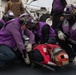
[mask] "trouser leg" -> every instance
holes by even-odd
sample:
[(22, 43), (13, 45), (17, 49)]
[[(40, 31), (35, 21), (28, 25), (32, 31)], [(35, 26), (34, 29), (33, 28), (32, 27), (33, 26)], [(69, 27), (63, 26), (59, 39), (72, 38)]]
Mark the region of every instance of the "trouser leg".
[(56, 29), (57, 26), (60, 22), (60, 16), (62, 15), (57, 15), (53, 16), (52, 22), (53, 20), (52, 28), (55, 29)]
[(0, 49), (0, 63), (5, 63), (11, 61), (16, 58), (15, 54), (9, 47), (5, 46), (2, 46), (1, 44)]

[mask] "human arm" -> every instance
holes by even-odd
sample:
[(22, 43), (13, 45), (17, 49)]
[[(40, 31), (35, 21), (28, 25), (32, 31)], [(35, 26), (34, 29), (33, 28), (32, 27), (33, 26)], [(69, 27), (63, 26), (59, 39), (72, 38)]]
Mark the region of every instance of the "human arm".
[(66, 36), (63, 30), (62, 26), (63, 22), (61, 22), (57, 27), (55, 30), (58, 38), (61, 40), (65, 40)]
[(25, 50), (25, 47), (23, 43), (22, 37), (19, 30), (19, 25), (18, 27), (17, 23), (10, 23), (6, 26), (6, 30), (10, 33), (8, 34), (12, 35), (17, 47), (22, 54), (23, 56), (23, 50)]
[(24, 32), (25, 35), (28, 36), (29, 40), (29, 42), (27, 46), (26, 47), (27, 52), (30, 52), (32, 49), (32, 45), (34, 42), (34, 34), (32, 33), (33, 32), (28, 29), (27, 28)]
[(35, 37), (31, 30), (27, 29), (24, 31), (24, 35), (26, 35), (29, 39), (29, 43), (33, 44), (34, 43), (34, 39)]
[(57, 26), (55, 30), (56, 34), (58, 34), (58, 31), (61, 31), (59, 30), (63, 31), (62, 27), (63, 21), (61, 21)]

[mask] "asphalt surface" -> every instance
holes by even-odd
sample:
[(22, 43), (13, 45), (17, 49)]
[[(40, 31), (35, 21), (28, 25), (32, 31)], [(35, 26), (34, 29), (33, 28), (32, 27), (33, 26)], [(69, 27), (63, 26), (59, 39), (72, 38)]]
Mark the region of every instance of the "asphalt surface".
[[(39, 65), (33, 68), (30, 66), (26, 66), (28, 65), (23, 64), (20, 62), (14, 62), (16, 63), (13, 63), (9, 64), (11, 63), (1, 66), (0, 64), (0, 75), (76, 75), (76, 65), (70, 64), (68, 66), (60, 67), (62, 68), (57, 68), (55, 72), (53, 72), (50, 70), (46, 68), (42, 67), (39, 66)], [(28, 42), (27, 40), (27, 42), (26, 45)]]
[(71, 64), (67, 66), (63, 67), (59, 69), (56, 70), (58, 71), (52, 72), (51, 70), (38, 66), (37, 66), (33, 68), (31, 66), (27, 66), (23, 64), (19, 63), (13, 63), (15, 64), (10, 64), (3, 66), (0, 67), (0, 75), (76, 75), (76, 66)]

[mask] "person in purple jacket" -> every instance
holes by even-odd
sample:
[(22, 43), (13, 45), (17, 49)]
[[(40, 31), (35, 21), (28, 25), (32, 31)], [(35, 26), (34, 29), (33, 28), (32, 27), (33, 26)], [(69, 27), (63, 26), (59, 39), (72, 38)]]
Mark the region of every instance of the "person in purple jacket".
[[(26, 17), (26, 15), (24, 14), (25, 15), (21, 16), (18, 18), (13, 19), (7, 22), (4, 27), (0, 30), (0, 64), (3, 63), (10, 61), (16, 58), (16, 56), (14, 52), (12, 51), (17, 47), (23, 58), (26, 63), (30, 62), (28, 61), (30, 60), (26, 58), (28, 58), (28, 55), (26, 53), (28, 52), (31, 51), (33, 42), (34, 42), (34, 36), (32, 32), (33, 31), (30, 31), (27, 27), (26, 20), (27, 22)], [(26, 45), (26, 49), (24, 44), (23, 41), (23, 35), (25, 35), (29, 37), (29, 42), (27, 46)], [(21, 32), (24, 31), (23, 33)], [(27, 52), (25, 51), (27, 50)]]
[(66, 0), (53, 0), (51, 13), (50, 15), (50, 19), (52, 19), (53, 23), (52, 25), (53, 29), (56, 29), (57, 26), (60, 22), (60, 20), (61, 22), (64, 17), (63, 14), (64, 9), (67, 4)]
[(34, 21), (33, 25), (32, 26), (33, 29), (32, 29), (35, 36), (35, 43), (39, 43), (39, 42), (43, 44), (44, 43), (54, 43), (52, 44), (56, 43), (55, 34), (56, 36), (54, 29), (49, 25), (45, 22), (38, 21)]
[(70, 60), (74, 60), (73, 61), (76, 65), (76, 8), (72, 5), (67, 5), (64, 10), (64, 13), (63, 14), (65, 18), (64, 19), (60, 25), (59, 24), (56, 30), (57, 34), (57, 40), (60, 46), (64, 49), (65, 49), (69, 56)]
[(1, 20), (0, 21), (0, 29), (4, 26), (6, 22), (14, 18), (14, 15), (12, 11), (8, 11), (6, 14), (5, 12)]

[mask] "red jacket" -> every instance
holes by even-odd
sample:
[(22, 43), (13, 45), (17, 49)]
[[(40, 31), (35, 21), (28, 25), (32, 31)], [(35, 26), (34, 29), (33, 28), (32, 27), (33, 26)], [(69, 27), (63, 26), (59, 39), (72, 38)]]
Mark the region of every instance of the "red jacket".
[(51, 58), (51, 54), (48, 52), (51, 52), (53, 48), (56, 48), (54, 47), (59, 48), (61, 47), (55, 44), (40, 44), (35, 46), (34, 45), (33, 50), (39, 50), (39, 51), (42, 55), (44, 59), (44, 61), (40, 63), (48, 64), (48, 62), (53, 62)]

